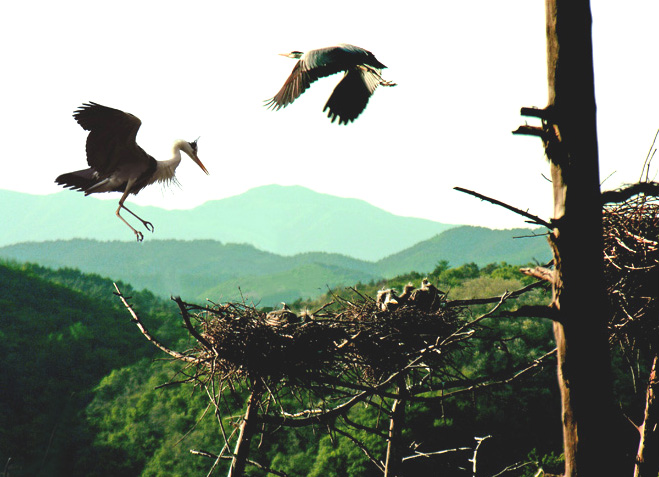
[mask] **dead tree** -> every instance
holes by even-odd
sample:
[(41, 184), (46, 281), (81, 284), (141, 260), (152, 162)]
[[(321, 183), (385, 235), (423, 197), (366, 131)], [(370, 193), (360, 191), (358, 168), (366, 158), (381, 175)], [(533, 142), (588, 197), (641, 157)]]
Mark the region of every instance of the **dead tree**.
[(561, 394), (565, 463), (565, 476), (624, 475), (613, 402), (610, 363), (607, 336), (607, 315), (603, 276), (602, 202), (599, 185), (598, 154), (592, 49), (590, 2), (583, 0), (546, 0), (548, 78), (549, 98), (547, 107), (541, 110), (523, 109), (522, 114), (539, 117), (543, 127), (522, 126), (516, 133), (537, 135), (542, 138), (550, 164), (554, 203), (554, 213), (550, 243), (554, 254), (553, 295), (552, 307), (558, 313), (554, 323), (554, 332), (558, 350), (558, 377)]

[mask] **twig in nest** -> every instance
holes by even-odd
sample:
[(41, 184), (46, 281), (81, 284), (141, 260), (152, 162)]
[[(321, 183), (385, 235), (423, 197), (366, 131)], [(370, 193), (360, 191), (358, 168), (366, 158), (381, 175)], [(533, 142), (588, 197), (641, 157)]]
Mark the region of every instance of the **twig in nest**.
[(616, 190), (606, 191), (601, 193), (602, 204), (615, 203), (622, 203), (636, 195), (642, 194), (649, 196), (659, 197), (659, 183), (655, 182), (641, 182)]

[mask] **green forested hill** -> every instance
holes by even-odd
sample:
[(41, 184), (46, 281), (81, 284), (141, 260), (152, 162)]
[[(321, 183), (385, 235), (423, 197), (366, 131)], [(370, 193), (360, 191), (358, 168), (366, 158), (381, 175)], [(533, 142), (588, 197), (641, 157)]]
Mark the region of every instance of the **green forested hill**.
[(216, 300), (239, 299), (240, 291), (259, 300), (264, 305), (274, 305), (280, 301), (317, 296), (330, 287), (371, 280), (378, 277), (373, 264), (335, 254), (308, 253), (285, 257), (258, 250), (247, 244), (224, 244), (214, 241), (153, 241), (141, 243), (101, 242), (90, 240), (72, 240), (51, 242), (18, 244), (0, 249), (0, 256), (8, 259), (38, 263), (50, 267), (73, 267), (87, 273), (95, 273), (131, 283), (136, 289), (147, 288), (164, 297), (179, 295), (187, 299), (211, 299)]
[(0, 248), (0, 257), (21, 262), (32, 262), (51, 267), (72, 267), (88, 273), (95, 273), (130, 283), (137, 289), (146, 288), (161, 296), (180, 295), (187, 299), (235, 300), (242, 296), (266, 306), (272, 306), (282, 301), (312, 298), (331, 288), (347, 286), (409, 272), (430, 273), (441, 260), (455, 267), (471, 262), (481, 266), (495, 262), (524, 263), (549, 260), (549, 249), (543, 237), (516, 239), (512, 237), (532, 234), (531, 229), (494, 230), (477, 227), (458, 227), (377, 262), (369, 262), (337, 254), (314, 252), (284, 256), (262, 251), (246, 244), (225, 244), (209, 240), (182, 241), (176, 240), (154, 240), (141, 243), (111, 241), (75, 240), (17, 244)]
[[(52, 270), (35, 265), (0, 264), (0, 369), (0, 460), (5, 464), (10, 457), (10, 476), (183, 476), (206, 475), (213, 462), (190, 454), (190, 448), (219, 452), (221, 445), (219, 425), (200, 383), (161, 387), (165, 383), (184, 379), (177, 364), (167, 360), (143, 338), (114, 294), (110, 280), (70, 269)], [(461, 400), (450, 400), (440, 406), (414, 405), (409, 408), (409, 436), (427, 448), (440, 449), (473, 444), (474, 435), (495, 434), (501, 448), (491, 462), (522, 458), (534, 448), (547, 453), (560, 438), (557, 408), (548, 413), (546, 408), (559, 405), (553, 394), (553, 369), (532, 379)], [(340, 436), (327, 434), (321, 427), (296, 429), (270, 429), (253, 449), (251, 458), (293, 476), (351, 476), (379, 475), (356, 446)], [(484, 324), (491, 338), (483, 342), (475, 341), (459, 368), (466, 378), (486, 367), (496, 369), (513, 360), (522, 361), (545, 350), (549, 344), (549, 323), (519, 319), (491, 320)], [(430, 278), (457, 298), (468, 296), (477, 288), (490, 295), (521, 286), (513, 266), (467, 266), (452, 270), (442, 264)], [(191, 345), (183, 340), (178, 311), (171, 301), (160, 301), (148, 292), (138, 292), (122, 284), (122, 291), (131, 297), (136, 309), (151, 332), (171, 347), (183, 350)], [(246, 394), (238, 388), (226, 394), (222, 413), (226, 430), (230, 428), (228, 417), (241, 414)], [(377, 406), (356, 406), (350, 416), (354, 422), (371, 425), (381, 420)], [(363, 432), (360, 438), (382, 451), (378, 438)], [(501, 361), (501, 351), (488, 340), (506, 343), (506, 360)], [(419, 274), (396, 278), (391, 284), (398, 286), (411, 278), (418, 282)], [(379, 283), (360, 289), (371, 296)], [(252, 466), (248, 475), (266, 476)], [(529, 300), (543, 298), (537, 292)]]
[[(462, 226), (451, 229), (397, 253), (380, 260), (378, 264), (384, 276), (393, 276), (411, 271), (430, 272), (439, 260), (446, 260), (451, 266), (456, 267), (468, 263), (475, 263), (480, 266), (501, 262), (520, 264), (536, 261), (546, 263), (551, 257), (551, 253), (542, 229), (515, 229), (495, 230), (482, 227)], [(429, 262), (431, 258), (435, 259), (434, 263)], [(534, 238), (534, 234), (541, 235)]]
[[(113, 369), (130, 364), (143, 357), (154, 356), (155, 350), (136, 330), (125, 311), (112, 293), (112, 282), (97, 276), (85, 275), (73, 270), (52, 271), (41, 267), (0, 264), (0, 460), (4, 465), (11, 457), (11, 476), (69, 475), (81, 449), (89, 445), (89, 430), (80, 412), (91, 399), (93, 389), (103, 377)], [(177, 342), (181, 335), (178, 327), (170, 322), (174, 307), (157, 299), (148, 292), (135, 293), (128, 285), (121, 285), (147, 315), (149, 326), (165, 340)]]

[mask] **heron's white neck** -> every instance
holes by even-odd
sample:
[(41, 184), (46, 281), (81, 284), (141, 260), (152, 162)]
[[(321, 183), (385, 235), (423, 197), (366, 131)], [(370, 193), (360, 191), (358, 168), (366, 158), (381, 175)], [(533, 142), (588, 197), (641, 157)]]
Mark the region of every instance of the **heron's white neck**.
[(172, 150), (173, 157), (170, 159), (161, 161), (157, 161), (156, 171), (153, 177), (153, 182), (168, 182), (175, 181), (175, 171), (181, 161), (181, 152), (184, 141), (178, 139), (174, 144)]

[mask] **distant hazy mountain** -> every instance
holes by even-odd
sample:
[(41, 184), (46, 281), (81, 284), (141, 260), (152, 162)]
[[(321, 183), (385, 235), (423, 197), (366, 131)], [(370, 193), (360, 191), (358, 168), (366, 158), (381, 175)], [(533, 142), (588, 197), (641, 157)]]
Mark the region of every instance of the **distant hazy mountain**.
[[(146, 233), (145, 241), (173, 239), (184, 240), (210, 239), (228, 243), (247, 243), (265, 251), (285, 255), (317, 251), (342, 254), (365, 260), (377, 260), (429, 238), (454, 226), (423, 219), (396, 216), (360, 200), (343, 198), (317, 193), (299, 186), (268, 185), (250, 190), (244, 194), (206, 203), (191, 210), (168, 210), (152, 207), (130, 206), (133, 211), (155, 225), (155, 235)], [(134, 235), (115, 217), (116, 201), (101, 200), (91, 196), (85, 197), (79, 192), (68, 191), (42, 196), (0, 190), (0, 246), (30, 241), (61, 240), (84, 238), (107, 241), (112, 240), (134, 242)]]
[(386, 277), (408, 272), (412, 270), (423, 272), (431, 271), (439, 260), (447, 260), (452, 267), (472, 262), (480, 266), (503, 261), (512, 264), (524, 264), (535, 261), (546, 262), (551, 258), (551, 252), (541, 229), (514, 229), (494, 230), (482, 227), (460, 226), (449, 230), (395, 254), (389, 256), (379, 261), (380, 270)]
[(186, 299), (239, 300), (241, 296), (269, 305), (302, 297), (314, 297), (325, 291), (327, 286), (334, 287), (378, 278), (374, 264), (336, 254), (308, 253), (287, 257), (261, 251), (247, 244), (224, 244), (211, 240), (189, 241), (153, 241), (141, 243), (114, 242), (101, 242), (92, 240), (74, 239), (75, 240), (17, 244), (0, 248), (0, 257), (21, 262), (32, 262), (53, 268), (69, 267), (127, 282), (138, 289), (146, 288), (161, 296), (180, 295)]
[(23, 243), (0, 248), (0, 257), (21, 262), (33, 262), (54, 268), (69, 267), (127, 282), (138, 289), (146, 288), (161, 296), (182, 295), (185, 299), (223, 301), (244, 299), (271, 306), (279, 302), (318, 296), (329, 288), (347, 286), (413, 271), (422, 273), (432, 271), (440, 260), (446, 260), (455, 267), (472, 261), (480, 266), (503, 261), (514, 264), (524, 264), (536, 260), (541, 262), (549, 259), (550, 250), (543, 237), (517, 239), (512, 237), (532, 235), (531, 229), (491, 230), (486, 228), (462, 226), (445, 232), (377, 262), (364, 261), (337, 254), (317, 252), (285, 256), (262, 251), (245, 244), (225, 244), (209, 240), (184, 241), (168, 240), (153, 240), (142, 243), (112, 241), (76, 240)]

